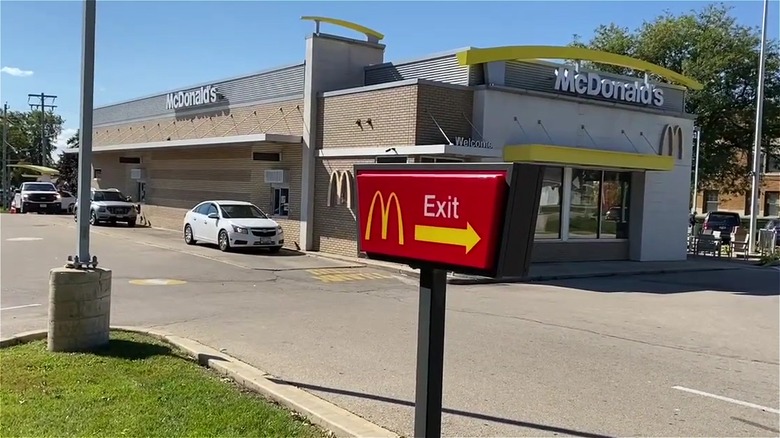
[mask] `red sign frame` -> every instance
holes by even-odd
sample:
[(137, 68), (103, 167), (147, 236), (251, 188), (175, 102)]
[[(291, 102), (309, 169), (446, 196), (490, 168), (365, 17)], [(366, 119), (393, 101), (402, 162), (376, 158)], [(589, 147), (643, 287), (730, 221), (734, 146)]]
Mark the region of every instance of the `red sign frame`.
[(508, 192), (507, 169), (499, 170), (435, 170), (431, 171), (397, 170), (363, 170), (356, 173), (358, 216), (361, 232), (358, 237), (361, 248), (365, 253), (480, 271), (492, 271), (497, 259)]
[[(358, 230), (358, 250), (370, 258), (408, 264), (417, 268), (426, 267), (487, 276), (516, 275), (520, 272), (527, 272), (535, 223), (543, 166), (525, 165), (524, 172), (518, 172), (518, 164), (475, 163), (449, 164), (379, 164), (355, 165), (356, 211)], [(517, 176), (521, 173), (526, 175), (522, 191), (532, 196), (517, 195), (520, 184)], [(513, 245), (505, 245), (507, 240), (511, 240)]]

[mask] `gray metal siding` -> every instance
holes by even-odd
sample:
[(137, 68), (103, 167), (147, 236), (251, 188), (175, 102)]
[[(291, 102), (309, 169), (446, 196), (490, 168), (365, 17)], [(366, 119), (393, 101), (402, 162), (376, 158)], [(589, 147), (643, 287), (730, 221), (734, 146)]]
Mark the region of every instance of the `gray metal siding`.
[(484, 84), (484, 74), (481, 66), (460, 66), (455, 55), (447, 55), (439, 57), (399, 64), (388, 63), (365, 67), (365, 85), (367, 86), (412, 79), (422, 79), (466, 86)]
[[(224, 96), (224, 100), (215, 104), (220, 107), (245, 104), (251, 102), (303, 95), (304, 85), (304, 64), (293, 66), (221, 82), (217, 81), (211, 83), (218, 88), (220, 94)], [(166, 109), (166, 93), (158, 95), (127, 102), (101, 107), (94, 110), (94, 126), (117, 123), (149, 118), (172, 117), (184, 113), (191, 115), (200, 112), (197, 108), (170, 110)], [(179, 91), (188, 91), (199, 87), (182, 87)], [(208, 105), (203, 111), (214, 111), (214, 105)]]
[[(517, 61), (506, 62), (505, 81), (506, 86), (542, 92), (560, 94), (554, 90), (555, 80), (555, 67), (548, 65)], [(655, 84), (664, 90), (664, 104), (659, 108), (669, 111), (680, 112), (684, 111), (685, 94), (684, 90), (657, 84)], [(597, 72), (604, 79), (626, 80), (623, 76)], [(596, 96), (588, 96), (585, 100), (598, 100), (614, 102), (614, 100)]]

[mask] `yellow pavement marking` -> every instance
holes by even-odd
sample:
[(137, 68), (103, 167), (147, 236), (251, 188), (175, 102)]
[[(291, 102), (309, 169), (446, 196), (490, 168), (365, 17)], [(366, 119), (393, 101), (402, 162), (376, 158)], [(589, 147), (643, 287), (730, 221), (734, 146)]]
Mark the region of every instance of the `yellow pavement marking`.
[(130, 284), (145, 286), (160, 285), (164, 286), (171, 285), (180, 285), (188, 282), (182, 280), (168, 279), (134, 279), (129, 281)]
[(378, 272), (358, 272), (354, 269), (315, 269), (307, 270), (308, 273), (312, 274), (314, 278), (326, 283), (334, 282), (357, 281), (363, 281), (381, 279), (387, 279), (394, 278), (392, 275)]

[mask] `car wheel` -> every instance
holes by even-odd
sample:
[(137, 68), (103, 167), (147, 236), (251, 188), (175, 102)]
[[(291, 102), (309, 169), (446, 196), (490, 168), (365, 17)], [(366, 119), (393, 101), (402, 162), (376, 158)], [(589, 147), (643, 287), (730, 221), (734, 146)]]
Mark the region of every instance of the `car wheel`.
[(230, 246), (229, 239), (227, 232), (225, 230), (221, 230), (219, 233), (218, 238), (218, 245), (220, 250), (224, 252), (226, 252), (230, 250)]
[(90, 218), (89, 221), (90, 225), (97, 225), (98, 223), (98, 221), (96, 215), (94, 211), (93, 210), (90, 214)]
[(184, 228), (184, 240), (187, 245), (193, 245), (197, 242), (194, 238), (192, 230), (190, 225), (186, 224)]
[(135, 227), (136, 225), (136, 220), (131, 220), (127, 222), (128, 227)]
[(274, 254), (279, 253), (282, 247), (280, 246), (276, 246), (278, 247), (273, 247), (269, 249), (270, 253)]
[(75, 203), (73, 203), (68, 205), (67, 210), (68, 213), (75, 212)]

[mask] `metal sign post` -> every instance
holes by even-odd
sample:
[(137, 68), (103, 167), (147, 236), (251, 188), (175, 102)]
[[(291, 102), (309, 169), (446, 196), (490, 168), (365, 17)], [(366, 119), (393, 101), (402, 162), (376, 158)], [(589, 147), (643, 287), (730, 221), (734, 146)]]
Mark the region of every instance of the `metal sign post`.
[(90, 257), (89, 247), (90, 239), (90, 227), (89, 218), (90, 212), (92, 152), (92, 136), (94, 85), (95, 39), (96, 0), (85, 0), (84, 5), (81, 92), (81, 120), (79, 132), (78, 193), (77, 218), (77, 226), (78, 230), (77, 245), (78, 251), (76, 256), (68, 258), (72, 266), (77, 268), (97, 265), (97, 257)]
[(446, 271), (437, 269), (421, 268), (420, 273), (417, 360), (415, 404), (414, 436), (428, 438), (441, 436), (441, 424), (443, 379), (446, 289)]

